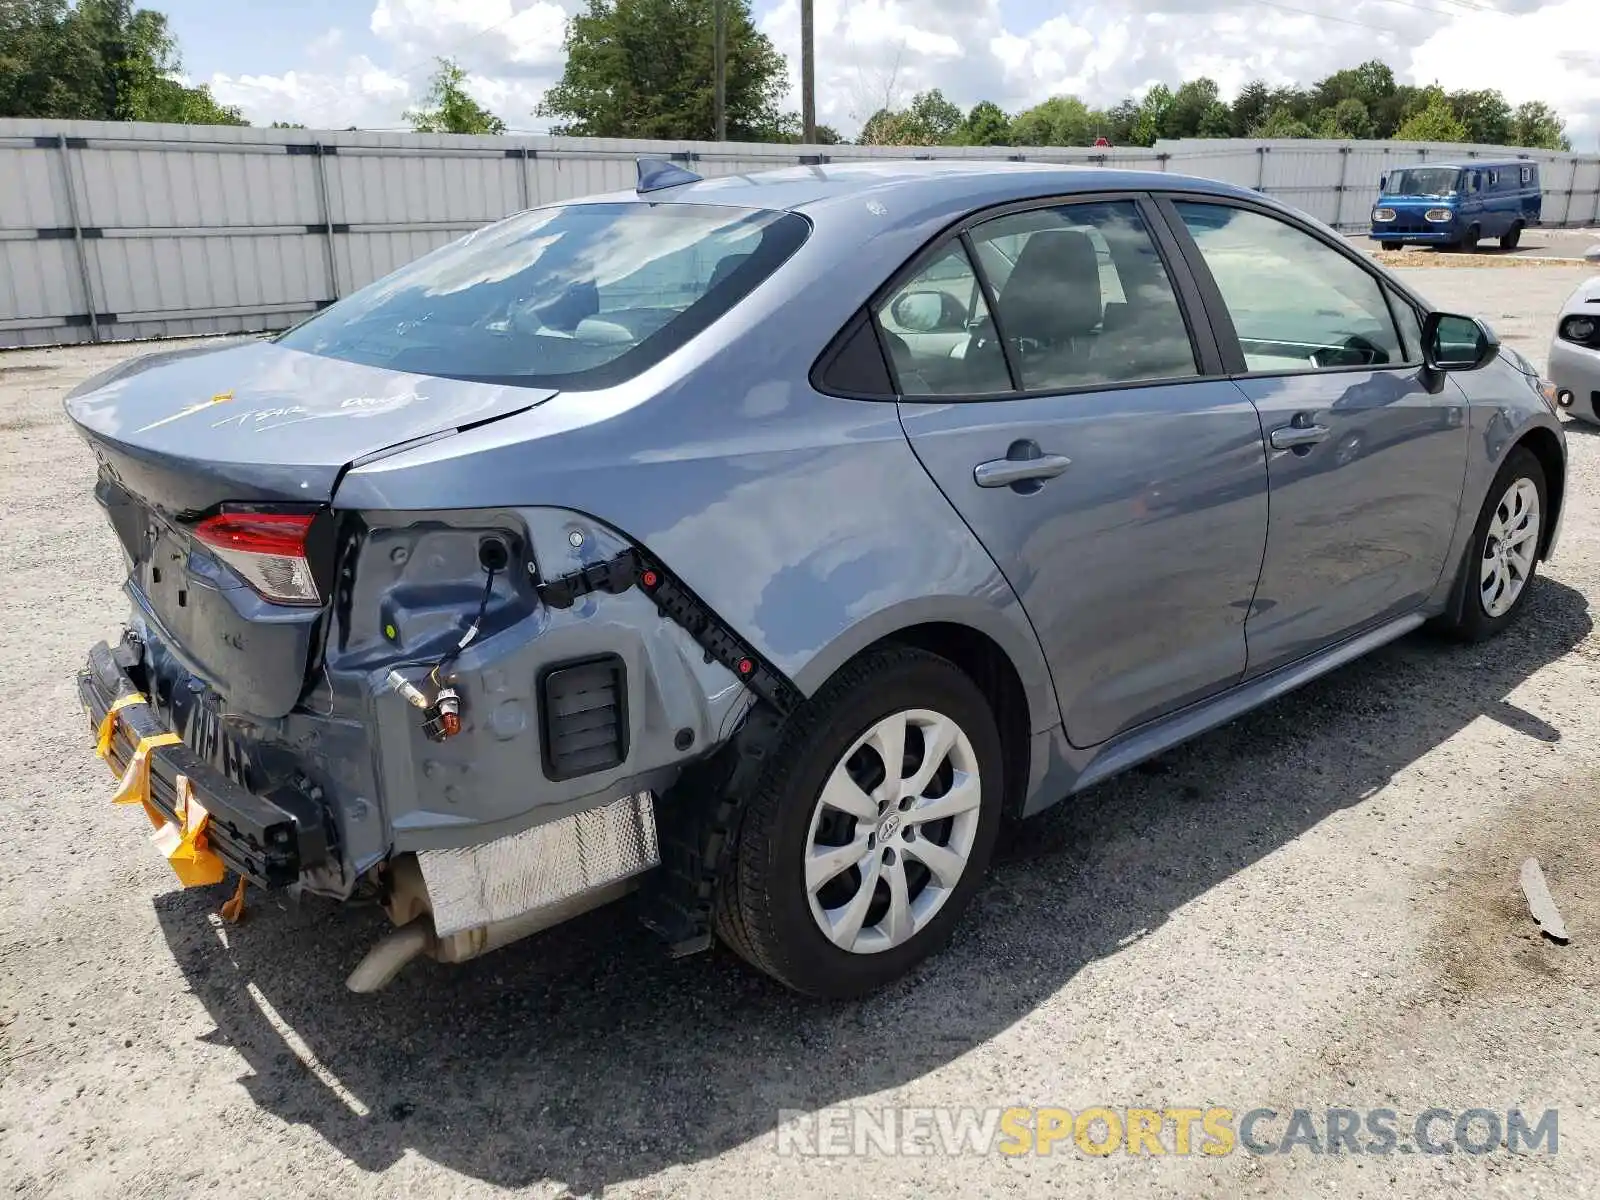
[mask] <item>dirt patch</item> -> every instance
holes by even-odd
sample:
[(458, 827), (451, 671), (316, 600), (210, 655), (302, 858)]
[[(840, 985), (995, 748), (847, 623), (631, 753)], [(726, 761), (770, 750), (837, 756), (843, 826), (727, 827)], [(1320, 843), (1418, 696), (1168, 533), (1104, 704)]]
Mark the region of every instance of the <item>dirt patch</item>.
[(1559, 268), (1568, 269), (1584, 265), (1571, 259), (1548, 257), (1536, 257), (1488, 252), (1428, 253), (1377, 250), (1369, 252), (1373, 259), (1390, 268), (1434, 269), (1497, 268)]
[[(1595, 849), (1595, 831), (1600, 828), (1600, 779), (1585, 776), (1572, 783), (1551, 786), (1516, 805), (1485, 834), (1485, 839), (1432, 881), (1442, 908), (1428, 956), (1437, 973), (1441, 1000), (1457, 1003), (1474, 1002), (1486, 994), (1524, 994), (1531, 1003), (1543, 1003), (1540, 995), (1553, 985), (1588, 990), (1600, 986), (1600, 858)], [(1571, 937), (1568, 945), (1558, 945), (1544, 936), (1531, 916), (1517, 880), (1522, 862), (1530, 856), (1538, 859)]]

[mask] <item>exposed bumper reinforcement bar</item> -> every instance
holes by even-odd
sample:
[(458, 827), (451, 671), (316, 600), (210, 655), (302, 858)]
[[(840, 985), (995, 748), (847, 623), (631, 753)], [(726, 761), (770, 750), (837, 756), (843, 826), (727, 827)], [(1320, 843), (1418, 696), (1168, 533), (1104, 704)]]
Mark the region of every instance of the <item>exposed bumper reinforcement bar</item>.
[[(206, 841), (228, 868), (264, 888), (282, 888), (297, 881), (303, 868), (318, 865), (326, 857), (326, 836), (313, 801), (305, 800), (306, 812), (298, 814), (271, 799), (250, 792), (197, 755), (188, 745), (178, 742), (150, 749), (150, 801), (170, 820), (182, 825), (177, 812), (177, 777), (184, 776), (210, 815)], [(141, 699), (143, 692), (118, 659), (118, 653), (102, 641), (94, 647), (78, 677), (79, 696), (88, 713), (91, 729), (98, 729), (112, 705), (126, 697), (136, 697), (117, 711), (108, 756), (109, 766), (121, 775), (140, 741), (171, 732), (153, 707)]]

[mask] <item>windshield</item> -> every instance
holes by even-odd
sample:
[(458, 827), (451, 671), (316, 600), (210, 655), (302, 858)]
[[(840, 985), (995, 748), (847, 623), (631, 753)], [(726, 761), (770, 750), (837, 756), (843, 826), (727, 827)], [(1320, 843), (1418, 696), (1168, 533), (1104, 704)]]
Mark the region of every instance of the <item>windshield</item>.
[(1390, 195), (1415, 196), (1445, 196), (1455, 193), (1458, 188), (1460, 171), (1456, 168), (1435, 167), (1431, 168), (1415, 168), (1400, 170), (1391, 174), (1387, 191)]
[(521, 213), (457, 240), (378, 280), (281, 335), (280, 344), (309, 353), (406, 372), (528, 386), (552, 386), (570, 390), (608, 386), (635, 375), (680, 346), (743, 298), (805, 240), (810, 225), (796, 214), (718, 206), (624, 202), (553, 207)]

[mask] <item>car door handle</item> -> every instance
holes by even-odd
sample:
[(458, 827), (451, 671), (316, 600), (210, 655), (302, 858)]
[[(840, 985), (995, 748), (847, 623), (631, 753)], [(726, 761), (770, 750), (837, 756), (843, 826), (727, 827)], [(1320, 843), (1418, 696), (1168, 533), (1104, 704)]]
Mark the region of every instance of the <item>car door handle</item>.
[(1043, 455), (1033, 458), (1002, 458), (981, 463), (974, 467), (973, 476), (978, 486), (986, 488), (1004, 487), (1030, 481), (1044, 481), (1061, 475), (1071, 464), (1071, 459), (1060, 455)]
[(1314, 424), (1308, 425), (1288, 425), (1273, 430), (1270, 435), (1270, 444), (1274, 449), (1286, 450), (1310, 446), (1325, 440), (1331, 432), (1328, 427)]

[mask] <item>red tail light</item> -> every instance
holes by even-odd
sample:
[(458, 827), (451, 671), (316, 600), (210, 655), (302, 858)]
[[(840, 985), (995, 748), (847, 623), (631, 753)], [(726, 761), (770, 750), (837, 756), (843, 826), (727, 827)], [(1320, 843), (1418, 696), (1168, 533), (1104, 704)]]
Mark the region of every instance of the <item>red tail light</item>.
[(322, 602), (307, 558), (306, 543), (314, 513), (221, 513), (203, 520), (194, 529), (194, 537), (241, 575), (263, 597), (276, 603), (294, 605), (316, 605)]

